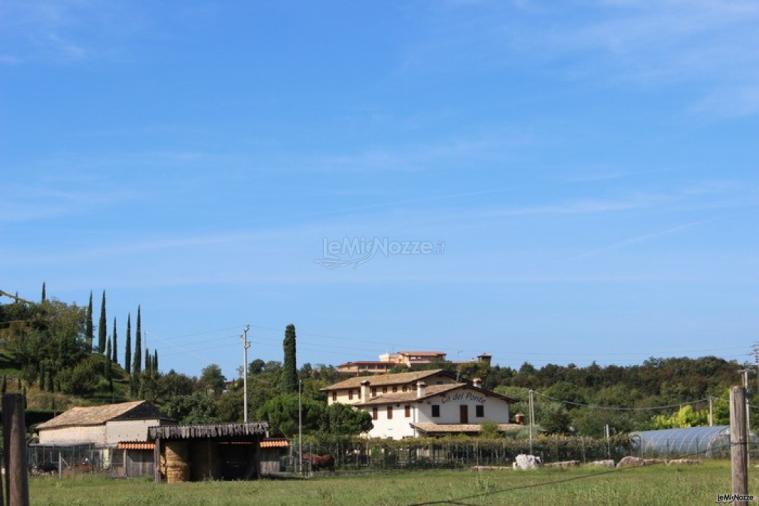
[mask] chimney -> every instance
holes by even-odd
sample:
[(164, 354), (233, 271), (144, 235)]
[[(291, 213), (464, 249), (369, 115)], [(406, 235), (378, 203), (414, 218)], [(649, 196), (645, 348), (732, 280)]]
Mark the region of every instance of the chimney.
[(472, 381), (473, 386), (476, 388), (481, 388), (482, 386), (482, 380), (479, 378), (473, 378)]
[(361, 387), (360, 388), (360, 397), (364, 403), (365, 402), (370, 398), (370, 384), (369, 380), (365, 380), (360, 383)]
[(417, 398), (420, 398), (425, 396), (426, 390), (426, 383), (422, 381), (418, 381), (420, 382), (417, 382)]

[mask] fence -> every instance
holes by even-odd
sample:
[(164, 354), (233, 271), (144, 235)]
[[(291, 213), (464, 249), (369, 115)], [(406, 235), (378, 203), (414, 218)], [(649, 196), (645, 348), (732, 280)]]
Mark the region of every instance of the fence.
[[(476, 466), (510, 466), (517, 455), (530, 453), (529, 440), (503, 438), (490, 440), (477, 438), (457, 439), (439, 439), (424, 438), (397, 441), (383, 440), (350, 439), (325, 441), (303, 441), (304, 471), (310, 467), (323, 468), (332, 466), (310, 466), (310, 455), (329, 455), (333, 457), (334, 469), (345, 470), (434, 468), (450, 468)], [(583, 437), (542, 436), (533, 440), (533, 454), (541, 457), (545, 463), (569, 460), (577, 460), (583, 462), (611, 458), (617, 460), (632, 453), (631, 439), (626, 436), (615, 436), (608, 440)], [(290, 442), (291, 453), (284, 459), (282, 467), (288, 470), (298, 470), (297, 440)]]
[(27, 462), (32, 474), (56, 474), (60, 476), (98, 472), (106, 470), (109, 466), (108, 454), (91, 444), (52, 445), (29, 444), (27, 451)]

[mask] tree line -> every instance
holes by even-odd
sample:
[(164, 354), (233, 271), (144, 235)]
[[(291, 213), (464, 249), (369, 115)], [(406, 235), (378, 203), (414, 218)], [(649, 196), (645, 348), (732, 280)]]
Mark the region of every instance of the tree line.
[[(142, 313), (138, 305), (132, 346), (132, 317), (127, 316), (122, 355), (116, 319), (109, 335), (105, 292), (101, 299), (99, 325), (94, 327), (92, 295), (86, 308), (48, 299), (44, 285), (42, 302), (34, 304), (15, 303), (0, 305), (0, 340), (3, 346), (0, 362), (12, 360), (19, 366), (21, 380), (45, 392), (62, 392), (101, 402), (139, 398), (154, 402), (168, 416), (182, 423), (241, 422), (243, 418), (243, 374), (247, 374), (250, 417), (268, 420), (274, 432), (292, 436), (297, 429), (298, 390), (301, 389), (305, 433), (350, 434), (361, 432), (371, 423), (369, 415), (338, 404), (327, 407), (326, 396), (320, 389), (344, 378), (330, 365), (297, 364), (296, 330), (293, 324), (284, 328), (283, 361), (252, 360), (234, 379), (225, 378), (218, 364), (208, 364), (197, 378), (174, 371), (159, 372), (157, 351), (142, 350)], [(727, 423), (727, 389), (739, 381), (737, 370), (746, 365), (712, 356), (697, 358), (651, 358), (633, 366), (599, 365), (594, 362), (587, 366), (548, 364), (538, 368), (527, 362), (516, 368), (474, 362), (467, 364), (444, 362), (427, 366), (446, 369), (464, 381), (482, 377), (484, 386), (516, 399), (511, 414), (527, 413), (527, 390), (535, 390), (536, 423), (547, 433), (601, 436), (607, 423), (615, 433), (654, 428), (678, 427), (707, 424), (708, 404), (703, 400), (711, 397), (715, 424)], [(759, 429), (759, 417), (752, 417), (752, 426)], [(661, 409), (647, 409), (656, 406), (673, 406)]]
[[(0, 344), (2, 351), (0, 358), (7, 368), (18, 368), (20, 380), (42, 392), (67, 394), (106, 401), (142, 397), (145, 383), (158, 375), (158, 350), (142, 350), (142, 323), (141, 308), (138, 304), (134, 346), (132, 346), (131, 313), (127, 318), (123, 355), (119, 353), (117, 320), (114, 316), (110, 334), (108, 330), (106, 291), (102, 293), (99, 322), (96, 328), (93, 321), (93, 295), (90, 291), (88, 306), (82, 307), (48, 298), (46, 284), (43, 283), (40, 301), (35, 303), (16, 297), (13, 303), (0, 305)], [(97, 328), (97, 342), (94, 334)]]

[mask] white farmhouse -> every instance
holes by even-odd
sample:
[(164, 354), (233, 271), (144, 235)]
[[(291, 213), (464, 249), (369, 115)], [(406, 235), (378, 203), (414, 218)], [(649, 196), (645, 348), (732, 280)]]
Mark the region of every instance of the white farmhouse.
[(36, 426), (35, 429), (38, 433), (40, 445), (58, 445), (91, 444), (104, 447), (115, 446), (120, 442), (131, 441), (147, 441), (148, 427), (161, 425), (164, 420), (156, 407), (144, 401), (135, 401), (122, 403), (88, 407), (74, 407), (51, 419)]
[(482, 387), (478, 378), (469, 383), (457, 381), (454, 375), (438, 370), (350, 378), (324, 389), (328, 394), (328, 403), (342, 402), (368, 412), (372, 415), (373, 428), (367, 435), (371, 437), (399, 439), (429, 435), (460, 434), (474, 434), (480, 432), (482, 422), (494, 422), (502, 432), (516, 426), (509, 423), (510, 417), (509, 405), (514, 400)]

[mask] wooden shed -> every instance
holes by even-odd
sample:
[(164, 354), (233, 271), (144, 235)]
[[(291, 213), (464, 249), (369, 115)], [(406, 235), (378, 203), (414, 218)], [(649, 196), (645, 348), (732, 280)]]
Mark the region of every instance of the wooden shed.
[(231, 480), (254, 479), (260, 475), (260, 443), (268, 434), (268, 425), (265, 421), (242, 424), (186, 425), (151, 427), (147, 437), (154, 442), (154, 462), (159, 463), (154, 470), (154, 477), (157, 482), (163, 479), (168, 483), (209, 480)]

